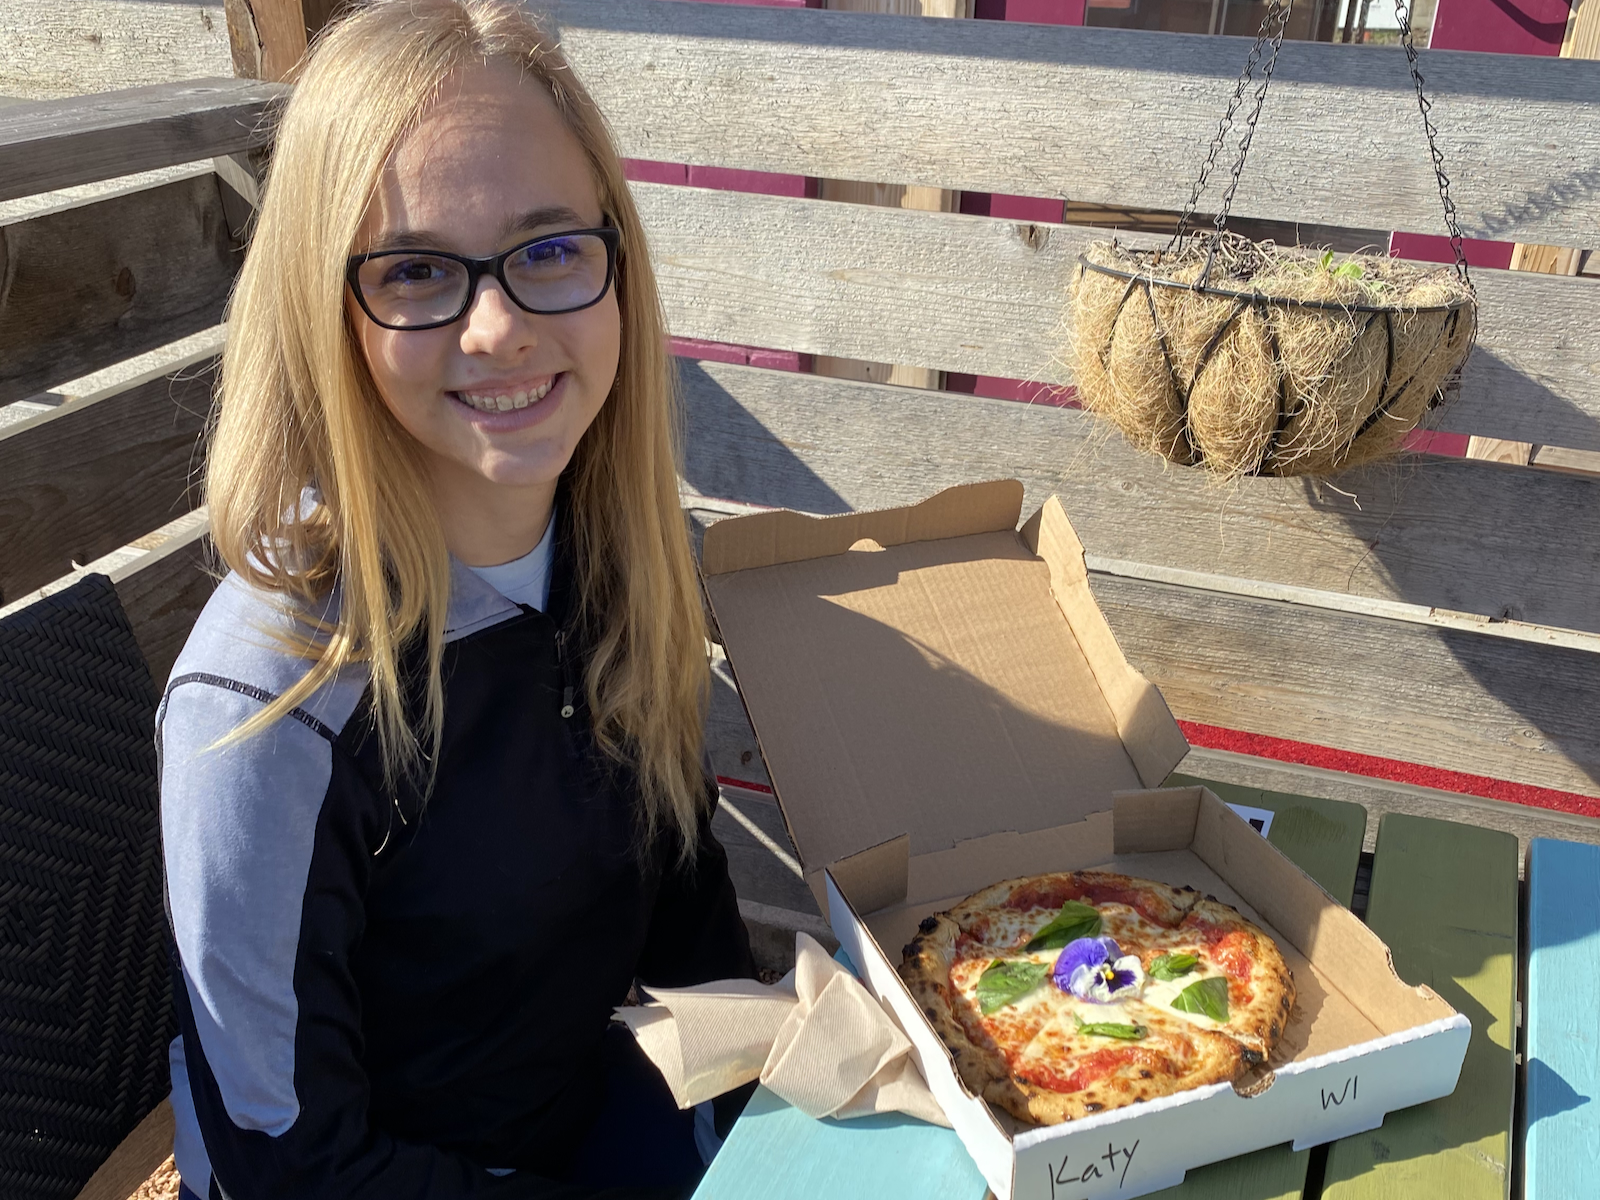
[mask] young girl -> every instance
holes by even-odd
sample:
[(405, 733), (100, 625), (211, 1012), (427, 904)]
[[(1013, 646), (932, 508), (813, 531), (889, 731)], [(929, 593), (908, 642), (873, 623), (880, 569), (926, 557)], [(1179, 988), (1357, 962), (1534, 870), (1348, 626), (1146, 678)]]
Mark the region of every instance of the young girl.
[(678, 1189), (691, 1185), (716, 1141), (705, 1114), (678, 1114), (659, 1077), (609, 1017), (636, 979), (666, 987), (755, 973), (722, 850), (708, 829), (715, 792), (701, 765), (708, 677), (700, 599), (677, 497), (672, 392), (664, 329), (643, 232), (600, 115), (549, 39), (511, 0), (377, 0), (330, 29), (308, 57), (281, 120), (266, 198), (234, 299), (206, 483), (215, 547), (232, 570), (202, 614), (168, 684), (159, 716), (164, 844), (181, 1031), (171, 1050), (177, 1162), (187, 1195), (231, 1200), (579, 1196), (610, 1186)]

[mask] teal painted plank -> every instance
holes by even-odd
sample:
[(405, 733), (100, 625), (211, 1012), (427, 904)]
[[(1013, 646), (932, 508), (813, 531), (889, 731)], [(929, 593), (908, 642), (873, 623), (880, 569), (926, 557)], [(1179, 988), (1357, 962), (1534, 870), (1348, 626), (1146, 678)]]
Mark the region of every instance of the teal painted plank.
[(1600, 954), (1600, 847), (1536, 838), (1529, 847), (1528, 989), (1527, 994), (1525, 1200), (1566, 1200), (1600, 1191)]
[(810, 1118), (763, 1087), (759, 1087), (693, 1196), (696, 1200), (981, 1200), (987, 1186), (954, 1132), (899, 1114), (882, 1114), (845, 1121)]
[(1323, 1200), (1504, 1200), (1509, 1188), (1511, 1117), (1515, 1077), (1513, 1056), (1518, 917), (1517, 839), (1511, 835), (1446, 821), (1389, 813), (1379, 825), (1367, 923), (1389, 945), (1397, 972), (1410, 984), (1427, 984), (1472, 1022), (1471, 1036), (1458, 1087), (1449, 1097), (1388, 1114), (1381, 1128), (1338, 1141), (1329, 1148)]
[[(893, 1112), (843, 1121), (810, 1118), (764, 1087), (758, 1088), (693, 1195), (694, 1200), (977, 1200), (987, 1195), (986, 1184), (955, 1132)], [(833, 957), (859, 975), (842, 948)]]

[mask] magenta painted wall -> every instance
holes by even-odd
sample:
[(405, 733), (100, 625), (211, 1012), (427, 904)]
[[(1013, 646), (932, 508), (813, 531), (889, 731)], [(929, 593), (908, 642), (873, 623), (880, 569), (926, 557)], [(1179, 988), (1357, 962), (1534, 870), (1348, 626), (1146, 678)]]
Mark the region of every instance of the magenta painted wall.
[[(733, 169), (658, 162), (650, 160), (623, 159), (624, 174), (629, 180), (773, 195), (816, 198), (818, 181), (801, 176)], [(733, 2), (733, 0), (702, 0), (702, 2)]]
[(1570, 10), (1567, 0), (1439, 0), (1428, 48), (1519, 54), (1558, 56)]
[[(1396, 232), (1391, 235), (1389, 250), (1391, 256), (1427, 262), (1454, 263), (1454, 254), (1448, 236)], [(1463, 239), (1463, 252), (1469, 266), (1491, 269), (1509, 269), (1515, 243), (1477, 239)]]

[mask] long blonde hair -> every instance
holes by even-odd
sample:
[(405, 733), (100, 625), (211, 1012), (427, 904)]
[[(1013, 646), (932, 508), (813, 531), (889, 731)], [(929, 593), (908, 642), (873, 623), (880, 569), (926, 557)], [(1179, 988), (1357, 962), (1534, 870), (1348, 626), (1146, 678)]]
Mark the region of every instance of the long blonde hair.
[[(640, 784), (646, 838), (665, 823), (677, 827), (683, 855), (691, 854), (705, 793), (700, 757), (709, 680), (699, 591), (677, 496), (678, 418), (663, 317), (642, 228), (604, 119), (544, 29), (512, 0), (375, 0), (326, 29), (302, 64), (281, 117), (259, 221), (233, 297), (205, 484), (215, 546), (225, 563), (255, 587), (279, 594), (295, 612), (310, 612), (338, 586), (338, 613), (293, 642), (312, 665), (301, 680), (229, 737), (249, 736), (281, 718), (351, 663), (365, 663), (383, 759), (391, 777), (430, 774), (443, 720), (441, 662), (450, 585), (449, 558), (418, 447), (381, 401), (346, 317), (344, 268), (388, 157), (456, 72), (495, 61), (517, 64), (525, 85), (545, 87), (588, 158), (602, 206), (622, 233), (616, 283), (621, 319), (621, 354), (613, 390), (579, 444), (567, 472), (578, 615), (590, 650), (584, 682), (596, 737), (606, 754), (632, 768)], [(428, 669), (423, 711), (407, 720), (401, 652), (421, 639)], [(301, 508), (306, 487), (318, 489), (321, 504)]]

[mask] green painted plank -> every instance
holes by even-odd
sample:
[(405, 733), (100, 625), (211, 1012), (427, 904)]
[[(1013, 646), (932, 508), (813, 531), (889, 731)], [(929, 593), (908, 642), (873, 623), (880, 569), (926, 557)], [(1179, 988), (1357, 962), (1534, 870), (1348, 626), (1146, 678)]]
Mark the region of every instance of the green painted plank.
[(1310, 1154), (1310, 1150), (1294, 1151), (1288, 1143), (1190, 1170), (1181, 1184), (1149, 1195), (1148, 1200), (1300, 1200)]
[[(1367, 818), (1366, 809), (1356, 804), (1268, 791), (1174, 773), (1165, 786), (1206, 786), (1226, 802), (1265, 809), (1275, 814), (1267, 839), (1343, 903), (1350, 904)], [(1294, 1151), (1286, 1144), (1191, 1170), (1181, 1185), (1153, 1194), (1150, 1200), (1300, 1200), (1311, 1151)]]
[(1267, 839), (1347, 908), (1352, 898), (1367, 819), (1366, 810), (1359, 804), (1264, 790), (1174, 773), (1163, 786), (1206, 786), (1225, 802), (1270, 810), (1275, 814)]
[(1518, 895), (1517, 840), (1511, 835), (1443, 821), (1391, 813), (1384, 816), (1379, 827), (1367, 922), (1388, 945), (1400, 976), (1412, 984), (1427, 984), (1472, 1021), (1472, 1034), (1458, 1087), (1450, 1097), (1390, 1114), (1380, 1129), (1341, 1140), (1330, 1147), (1323, 1196), (1328, 1200), (1501, 1200), (1509, 1194), (1510, 1132), (1514, 1094), (1514, 1004), (1517, 964)]

